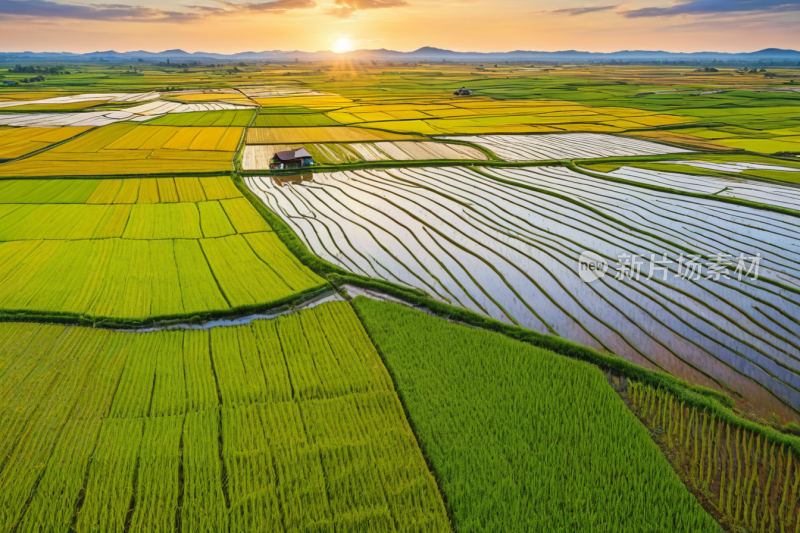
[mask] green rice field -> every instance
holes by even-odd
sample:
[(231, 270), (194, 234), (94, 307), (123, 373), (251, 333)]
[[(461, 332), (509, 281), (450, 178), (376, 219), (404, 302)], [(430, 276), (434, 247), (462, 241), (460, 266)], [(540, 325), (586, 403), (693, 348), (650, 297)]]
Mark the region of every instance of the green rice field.
[[(0, 182), (3, 193), (0, 209), (0, 248), (2, 252), (0, 310), (7, 315), (71, 316), (120, 322), (138, 322), (160, 318), (230, 313), (239, 310), (272, 307), (324, 288), (325, 281), (299, 263), (249, 202), (242, 195), (227, 176), (129, 179), (123, 180), (11, 180)], [(259, 283), (247, 283), (255, 275)]]
[[(125, 531), (174, 531), (177, 525), (181, 531), (392, 531), (396, 530), (441, 531), (450, 528), (444, 506), (383, 365), (348, 303), (331, 303), (274, 320), (227, 328), (146, 333), (122, 333), (86, 328), (30, 324), (2, 327), (3, 442), (4, 466), (0, 479), (2, 508), (0, 523), (3, 531)], [(23, 406), (12, 407), (19, 396), (27, 398)]]
[(377, 302), (360, 297), (353, 303), (397, 383), (412, 422), (450, 505), (456, 531), (584, 531), (594, 529), (613, 531), (716, 531), (719, 527), (688, 492), (643, 427), (615, 393), (597, 367), (567, 359), (496, 334), (455, 325), (396, 304)]

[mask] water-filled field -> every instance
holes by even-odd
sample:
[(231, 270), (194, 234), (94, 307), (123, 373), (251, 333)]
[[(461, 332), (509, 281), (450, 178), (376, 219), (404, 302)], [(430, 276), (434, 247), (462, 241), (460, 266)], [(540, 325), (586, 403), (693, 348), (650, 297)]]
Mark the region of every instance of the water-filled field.
[[(247, 178), (248, 185), (303, 238), (313, 252), (354, 272), (423, 289), (441, 300), (544, 333), (555, 334), (706, 385), (730, 389), (769, 410), (781, 409), (781, 403), (800, 408), (800, 323), (800, 296), (790, 288), (800, 288), (800, 250), (784, 239), (800, 229), (794, 217), (649, 190), (597, 179), (556, 167), (475, 170), (434, 168), (357, 171), (315, 175), (314, 181), (279, 186), (269, 178)], [(734, 258), (761, 256), (759, 279), (732, 274), (739, 262), (729, 268), (730, 279), (687, 279), (679, 273), (681, 257), (707, 266), (719, 252)], [(579, 256), (585, 251), (595, 252), (607, 262), (610, 270), (604, 278), (588, 284), (579, 277)], [(621, 275), (620, 255), (640, 256), (640, 280)], [(665, 268), (648, 280), (651, 266)]]

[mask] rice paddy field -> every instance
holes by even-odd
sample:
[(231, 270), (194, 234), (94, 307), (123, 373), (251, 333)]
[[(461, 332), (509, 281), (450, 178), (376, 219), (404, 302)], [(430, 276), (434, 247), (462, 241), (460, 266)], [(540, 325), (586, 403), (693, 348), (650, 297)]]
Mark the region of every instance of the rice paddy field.
[(321, 126), (317, 127), (252, 128), (247, 131), (247, 144), (278, 144), (297, 143), (356, 142), (413, 139), (413, 136), (385, 132), (361, 128), (342, 126), (343, 127)]
[(487, 149), (506, 161), (533, 161), (567, 159), (589, 159), (615, 157), (658, 155), (668, 153), (682, 153), (686, 150), (635, 139), (599, 134), (585, 133), (572, 133), (570, 134), (546, 134), (533, 136), (505, 135), (465, 137), (448, 137), (452, 140), (465, 140)]
[[(396, 380), (421, 443), (428, 454), (451, 504), (455, 530), (516, 531), (604, 530), (609, 531), (718, 531), (719, 527), (686, 489), (643, 427), (615, 393), (597, 367), (555, 356), (498, 334), (455, 325), (395, 303), (379, 302), (360, 297), (354, 305)], [(505, 456), (492, 453), (498, 447), (519, 452)], [(601, 457), (589, 450), (608, 449), (610, 454)], [(591, 509), (605, 509), (601, 517), (594, 514)]]
[[(349, 304), (338, 301), (276, 319), (227, 328), (136, 333), (34, 324), (2, 329), (3, 446), (4, 466), (0, 479), (0, 529), (22, 531), (174, 531), (178, 523), (180, 531), (445, 531), (450, 528), (441, 495), (420, 451), (387, 372)], [(19, 396), (27, 398), (23, 407), (16, 404)]]
[[(794, 409), (800, 407), (796, 378), (800, 373), (796, 316), (800, 313), (798, 258), (792, 249), (780, 246), (781, 235), (798, 231), (795, 216), (757, 213), (754, 209), (691, 199), (594, 179), (557, 166), (483, 170), (425, 168), (342, 172), (315, 176), (314, 183), (278, 185), (268, 178), (246, 178), (247, 183), (272, 209), (281, 214), (316, 254), (360, 274), (424, 290), (442, 301), (467, 308), (496, 319), (619, 354), (649, 368), (664, 370), (692, 381), (729, 390), (780, 411), (782, 402)], [(677, 275), (678, 263), (653, 284), (618, 277), (618, 256), (638, 254), (646, 261), (641, 270), (648, 274), (653, 257), (691, 255), (707, 262), (723, 239), (731, 255), (765, 256), (760, 280), (687, 280)], [(612, 273), (594, 285), (581, 281), (575, 259), (586, 249), (608, 260)]]
[[(2, 290), (0, 296), (0, 312), (11, 315), (53, 317), (61, 315), (73, 315), (120, 322), (227, 313), (240, 309), (268, 308), (280, 302), (292, 300), (303, 292), (319, 290), (325, 281), (299, 263), (227, 176), (99, 180), (0, 180), (0, 243)], [(257, 283), (248, 282), (254, 275)]]
[[(631, 167), (623, 167), (608, 174), (610, 176), (644, 184), (663, 185), (690, 192), (695, 192), (745, 200), (783, 207), (800, 211), (800, 190), (795, 187), (743, 179), (700, 176)], [(793, 174), (792, 170), (800, 173), (800, 169), (789, 169), (785, 167), (765, 165), (757, 163), (710, 163), (687, 161), (682, 161), (677, 164), (698, 168), (705, 168), (738, 174), (744, 171), (761, 173), (784, 174), (789, 173), (790, 178)]]
[(226, 127), (218, 126), (202, 127), (158, 126), (140, 125), (130, 122), (120, 122), (95, 129), (79, 138), (21, 160), (11, 162), (0, 167), (0, 176), (67, 176), (171, 173), (180, 172), (216, 172), (232, 170), (232, 158), (243, 136), (243, 128), (234, 126)]
[[(80, 64), (71, 74), (0, 87), (0, 533), (47, 532), (397, 532), (594, 531), (784, 533), (800, 528), (800, 131), (800, 92), (790, 90), (797, 69), (767, 67), (774, 77), (684, 66), (403, 64), (344, 60), (325, 63), (156, 64)], [(270, 171), (274, 153), (304, 147), (314, 162)], [(21, 81), (22, 73), (4, 72), (4, 80)], [(464, 85), (473, 96), (453, 96)]]
[(434, 160), (473, 161), (488, 160), (488, 156), (478, 149), (472, 146), (442, 142), (422, 141), (385, 141), (369, 143), (326, 143), (247, 145), (243, 151), (242, 169), (246, 171), (269, 169), (269, 161), (277, 152), (304, 147), (312, 156), (315, 163), (326, 165), (337, 165), (370, 162), (389, 161), (417, 161)]
[(89, 127), (65, 127), (63, 128), (0, 128), (0, 159), (14, 159), (49, 147), (53, 145), (67, 140), (89, 130)]

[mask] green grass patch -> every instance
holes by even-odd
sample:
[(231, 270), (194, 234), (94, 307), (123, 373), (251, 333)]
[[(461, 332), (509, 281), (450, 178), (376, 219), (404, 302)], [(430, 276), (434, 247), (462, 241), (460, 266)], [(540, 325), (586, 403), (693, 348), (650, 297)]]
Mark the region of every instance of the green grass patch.
[(754, 176), (774, 180), (800, 184), (800, 172), (787, 172), (771, 170), (749, 170), (742, 174), (749, 176)]

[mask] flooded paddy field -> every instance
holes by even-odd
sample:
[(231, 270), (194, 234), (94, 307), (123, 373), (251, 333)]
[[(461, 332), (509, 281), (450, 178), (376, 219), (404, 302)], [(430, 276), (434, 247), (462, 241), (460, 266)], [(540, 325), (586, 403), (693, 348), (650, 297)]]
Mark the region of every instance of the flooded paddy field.
[[(313, 181), (278, 186), (271, 178), (246, 178), (247, 185), (294, 229), (314, 253), (353, 272), (425, 290), (437, 299), (504, 321), (610, 352), (638, 364), (728, 392), (751, 403), (759, 413), (791, 413), (800, 406), (800, 246), (788, 237), (800, 230), (800, 223), (790, 216), (610, 182), (554, 167), (476, 170), (458, 168), (433, 168), (374, 170), (315, 174)], [(579, 257), (588, 251), (608, 266), (604, 276), (589, 283), (581, 278)], [(747, 268), (737, 273), (740, 260)], [(720, 258), (731, 263), (720, 268)]]

